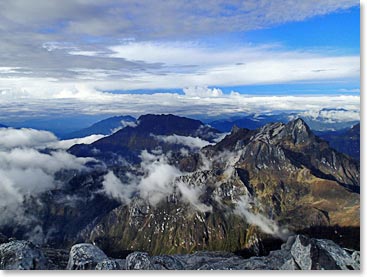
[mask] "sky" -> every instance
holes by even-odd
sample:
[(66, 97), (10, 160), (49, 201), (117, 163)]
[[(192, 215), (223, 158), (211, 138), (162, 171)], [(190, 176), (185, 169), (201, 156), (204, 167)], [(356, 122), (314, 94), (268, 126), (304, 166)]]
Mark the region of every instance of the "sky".
[(3, 0), (0, 5), (0, 123), (39, 117), (70, 116), (77, 114), (130, 114), (135, 116), (149, 112), (160, 113), (174, 113), (182, 115), (205, 114), (213, 115), (281, 110), (319, 110), (323, 108), (348, 109), (354, 113), (359, 112), (360, 79), (360, 15), (359, 0), (258, 0), (232, 1), (226, 0), (192, 1), (78, 0), (51, 1)]

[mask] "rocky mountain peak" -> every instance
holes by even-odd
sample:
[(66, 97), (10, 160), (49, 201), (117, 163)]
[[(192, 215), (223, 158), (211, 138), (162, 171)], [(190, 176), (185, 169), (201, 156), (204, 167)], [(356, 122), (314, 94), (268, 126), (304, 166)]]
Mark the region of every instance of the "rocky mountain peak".
[(233, 125), (232, 129), (231, 130), (231, 134), (233, 134), (239, 131), (240, 129), (237, 125)]
[(158, 115), (154, 114), (146, 114), (148, 115), (143, 115), (138, 118), (138, 125), (139, 129), (151, 132), (155, 134), (163, 135), (167, 134), (176, 133), (175, 131), (187, 132), (191, 132), (195, 131), (205, 125), (201, 121), (187, 118), (173, 115), (171, 114), (162, 114)]
[(309, 127), (303, 119), (299, 118), (297, 118), (297, 119), (290, 121), (286, 126), (288, 133), (290, 133), (292, 137), (293, 141), (293, 143), (297, 144), (301, 144), (312, 141), (315, 137)]

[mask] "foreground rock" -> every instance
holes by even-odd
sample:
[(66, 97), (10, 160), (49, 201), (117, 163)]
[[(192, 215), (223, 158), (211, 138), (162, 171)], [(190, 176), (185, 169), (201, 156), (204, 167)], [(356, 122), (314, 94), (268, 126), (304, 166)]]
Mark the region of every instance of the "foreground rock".
[(72, 247), (70, 251), (69, 260), (66, 269), (71, 270), (88, 270), (95, 269), (98, 263), (108, 259), (105, 253), (97, 247), (91, 244), (87, 243), (83, 243), (81, 244), (77, 244)]
[(36, 270), (49, 269), (49, 265), (48, 262), (40, 248), (39, 248), (32, 243), (28, 241), (12, 241), (0, 245), (0, 270)]
[(14, 241), (0, 245), (0, 269), (59, 269), (80, 270), (193, 270), (360, 270), (360, 256), (358, 251), (342, 248), (330, 240), (308, 238), (307, 236), (298, 235), (290, 237), (279, 250), (271, 251), (268, 256), (245, 259), (232, 253), (215, 251), (204, 251), (182, 255), (169, 255), (151, 256), (145, 252), (133, 252), (124, 259), (111, 259), (100, 249), (94, 245), (85, 243), (75, 245), (71, 248), (67, 265), (65, 263), (65, 251), (58, 249), (41, 249), (27, 241)]
[(305, 236), (300, 235), (290, 237), (286, 243), (282, 245), (281, 250), (272, 251), (267, 257), (252, 257), (248, 259), (244, 259), (231, 253), (212, 251), (205, 251), (184, 255), (172, 255), (150, 256), (144, 252), (134, 252), (127, 256), (126, 261), (121, 259), (119, 264), (115, 261), (103, 262), (112, 266), (97, 269), (118, 269), (139, 270), (241, 270), (360, 270), (359, 252), (351, 250), (345, 250), (330, 240), (315, 239), (311, 239)]

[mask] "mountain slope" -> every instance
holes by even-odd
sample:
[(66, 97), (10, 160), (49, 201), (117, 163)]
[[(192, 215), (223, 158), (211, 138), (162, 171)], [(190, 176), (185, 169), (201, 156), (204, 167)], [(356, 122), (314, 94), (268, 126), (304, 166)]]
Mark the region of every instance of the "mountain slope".
[[(137, 196), (129, 205), (121, 205), (83, 230), (79, 236), (84, 240), (93, 241), (109, 251), (120, 249), (143, 249), (152, 253), (183, 253), (206, 249), (234, 251), (248, 247), (257, 249), (261, 240), (270, 236), (285, 237), (288, 231), (295, 232), (314, 226), (330, 227), (334, 226), (359, 227), (359, 194), (350, 190), (358, 191), (359, 181), (359, 165), (352, 160), (328, 147), (327, 143), (316, 137), (302, 120), (298, 119), (287, 124), (277, 123), (267, 125), (255, 131), (235, 128), (231, 134), (215, 145), (202, 149), (202, 157), (195, 172), (182, 175), (172, 182), (173, 192), (155, 206)], [(188, 204), (179, 188), (184, 183), (198, 194), (200, 203)], [(205, 170), (202, 165), (209, 162), (210, 166)]]
[[(343, 242), (352, 240), (353, 245), (359, 244), (359, 237), (355, 235), (347, 238), (344, 229), (359, 230), (360, 221), (359, 216), (360, 197), (359, 193), (359, 163), (347, 156), (337, 152), (313, 133), (304, 121), (299, 119), (286, 123), (273, 123), (254, 130), (236, 128), (218, 143), (214, 143), (217, 131), (195, 120), (168, 115), (147, 115), (139, 118), (136, 128), (127, 127), (112, 135), (94, 143), (91, 149), (104, 154), (103, 158), (107, 161), (106, 153), (121, 155), (125, 160), (115, 159), (114, 163), (102, 163), (81, 173), (64, 171), (59, 173), (58, 182), (64, 184), (52, 191), (46, 193), (39, 199), (29, 200), (27, 208), (29, 218), (38, 218), (33, 227), (42, 226), (48, 242), (59, 247), (85, 241), (94, 243), (110, 254), (120, 256), (130, 250), (144, 250), (152, 254), (173, 253), (186, 253), (202, 250), (240, 251), (244, 249), (260, 254), (266, 241), (273, 243), (280, 239), (286, 239), (289, 234), (319, 229), (317, 236), (331, 233)], [(213, 141), (208, 145), (188, 152), (182, 151), (182, 138), (187, 136)], [(129, 154), (138, 159), (127, 160)]]
[(360, 123), (354, 125), (350, 128), (334, 131), (316, 132), (319, 136), (329, 142), (330, 146), (338, 151), (346, 154), (357, 160), (360, 160)]
[(87, 128), (82, 129), (65, 135), (64, 134), (63, 139), (67, 139), (80, 138), (88, 136), (95, 134), (99, 134), (108, 135), (112, 133), (112, 131), (121, 128), (128, 126), (129, 122), (131, 124), (135, 123), (136, 119), (130, 116), (115, 116), (103, 120), (96, 123)]
[[(101, 139), (89, 145), (76, 145), (69, 149), (70, 153), (79, 156), (93, 156), (105, 161), (114, 159), (117, 157), (122, 157), (130, 161), (137, 161), (142, 150), (153, 150), (160, 147), (164, 152), (175, 150), (176, 152), (185, 147), (185, 137), (196, 138), (211, 142), (219, 136), (220, 132), (212, 128), (205, 125), (200, 121), (172, 115), (149, 115), (140, 116), (136, 126), (128, 126), (110, 136)], [(168, 139), (170, 143), (166, 143)]]

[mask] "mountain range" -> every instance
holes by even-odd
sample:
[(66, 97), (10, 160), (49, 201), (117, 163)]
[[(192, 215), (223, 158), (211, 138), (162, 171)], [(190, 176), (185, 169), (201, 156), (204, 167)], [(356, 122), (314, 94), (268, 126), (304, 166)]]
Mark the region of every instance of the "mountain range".
[(119, 129), (121, 129), (124, 127), (129, 126), (129, 124), (134, 124), (136, 120), (134, 117), (130, 116), (115, 116), (97, 122), (90, 126), (86, 128), (66, 134), (61, 137), (64, 139), (66, 139), (81, 138), (96, 134), (110, 135), (111, 134)]
[(190, 253), (197, 250), (217, 250), (244, 253), (262, 254), (269, 245), (273, 247), (293, 233), (300, 233), (318, 230), (312, 235), (332, 238), (345, 247), (359, 248), (360, 173), (359, 162), (348, 156), (340, 153), (315, 134), (301, 118), (285, 123), (270, 123), (253, 130), (235, 127), (225, 136), (215, 129), (197, 120), (171, 115), (148, 115), (140, 116), (134, 125), (128, 126), (91, 144), (73, 145), (68, 152), (80, 157), (92, 157), (96, 159), (84, 171), (64, 170), (57, 173), (58, 188), (46, 192), (38, 199), (31, 197), (25, 201), (26, 215), (35, 220), (26, 226), (19, 225), (3, 227), (0, 231), (7, 235), (22, 238), (37, 230), (42, 242), (57, 248), (68, 247), (79, 242), (93, 242), (112, 257), (122, 257), (133, 250), (144, 250), (154, 255), (165, 254)]
[(355, 159), (360, 160), (360, 124), (358, 123), (349, 128), (333, 131), (316, 132), (316, 134), (325, 140), (329, 142), (330, 146), (334, 148), (340, 152), (347, 154)]

